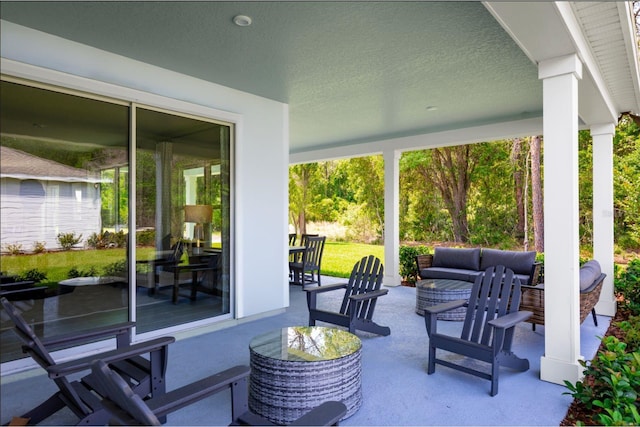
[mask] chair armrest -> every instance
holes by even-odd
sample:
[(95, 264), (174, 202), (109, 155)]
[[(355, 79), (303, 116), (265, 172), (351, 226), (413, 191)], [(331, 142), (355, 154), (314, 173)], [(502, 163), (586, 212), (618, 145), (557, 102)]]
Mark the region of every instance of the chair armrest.
[(367, 300), (374, 299), (380, 296), (386, 295), (388, 293), (388, 289), (379, 289), (381, 290), (367, 292), (355, 295), (353, 295), (349, 296), (349, 299), (357, 302)]
[(544, 283), (539, 283), (535, 285), (521, 285), (521, 290), (524, 291), (522, 292), (531, 290), (532, 291), (540, 291), (540, 292), (544, 291)]
[(48, 367), (47, 371), (50, 378), (60, 378), (78, 372), (91, 369), (91, 363), (97, 359), (103, 360), (107, 364), (159, 350), (175, 342), (175, 337), (163, 337), (141, 343), (139, 343), (98, 354), (95, 354)]
[(341, 284), (335, 284), (317, 287), (311, 288), (305, 288), (304, 290), (309, 293), (319, 293), (331, 291), (339, 289), (343, 289), (347, 287), (347, 283), (343, 283)]
[(347, 407), (342, 402), (334, 401), (327, 401), (318, 406), (288, 425), (295, 426), (328, 426), (337, 425), (339, 420), (347, 413)]
[(519, 312), (510, 313), (506, 315), (490, 321), (486, 323), (494, 327), (500, 329), (506, 329), (514, 326), (519, 323), (524, 321), (531, 317), (534, 314), (530, 311), (517, 311)]
[(430, 313), (436, 314), (440, 313), (454, 309), (459, 308), (467, 304), (469, 302), (463, 299), (461, 300), (456, 300), (443, 303), (433, 306), (428, 306), (424, 308), (425, 314)]
[(0, 284), (0, 290), (7, 291), (29, 288), (30, 288), (34, 287), (35, 283), (34, 281), (30, 280), (26, 281), (24, 281), (5, 283)]
[(56, 347), (71, 344), (76, 344), (89, 341), (98, 338), (103, 338), (116, 336), (124, 334), (128, 334), (131, 329), (136, 324), (133, 322), (125, 322), (120, 324), (110, 325), (90, 330), (77, 333), (61, 335), (43, 339), (41, 341), (45, 347)]

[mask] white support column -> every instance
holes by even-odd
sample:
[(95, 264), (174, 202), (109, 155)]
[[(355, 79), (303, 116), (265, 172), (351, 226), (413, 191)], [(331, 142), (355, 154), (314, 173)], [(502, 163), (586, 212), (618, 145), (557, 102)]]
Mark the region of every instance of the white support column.
[(617, 308), (617, 304), (615, 299), (613, 279), (614, 275), (614, 237), (613, 208), (613, 137), (615, 133), (615, 124), (604, 124), (591, 127), (591, 132), (593, 143), (593, 223), (594, 239), (593, 246), (594, 258), (601, 264), (602, 272), (607, 275), (604, 281), (600, 299), (595, 308), (598, 315), (614, 316)]
[(385, 224), (384, 237), (384, 277), (383, 282), (385, 286), (399, 286), (401, 282), (399, 271), (399, 166), (400, 152), (395, 150), (385, 150), (383, 153), (384, 167), (384, 204), (385, 216), (384, 220)]
[(575, 54), (543, 61), (539, 65), (539, 76), (543, 83), (544, 178), (545, 304), (545, 353), (541, 360), (541, 379), (559, 384), (566, 380), (574, 382), (582, 377), (582, 368), (578, 362), (580, 358), (579, 303), (579, 253), (578, 164), (578, 81), (582, 76), (582, 64)]

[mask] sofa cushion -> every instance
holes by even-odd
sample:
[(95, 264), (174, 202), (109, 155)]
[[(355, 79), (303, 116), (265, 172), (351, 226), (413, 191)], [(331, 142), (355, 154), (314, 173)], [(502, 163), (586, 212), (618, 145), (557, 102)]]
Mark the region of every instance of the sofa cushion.
[(445, 279), (458, 280), (470, 282), (474, 282), (476, 276), (482, 274), (481, 272), (473, 270), (458, 269), (441, 267), (432, 267), (420, 270), (420, 277), (423, 279)]
[(590, 260), (581, 267), (579, 272), (580, 276), (580, 289), (582, 290), (586, 289), (593, 284), (594, 281), (600, 277), (601, 273), (601, 268), (599, 263), (595, 260)]
[(435, 247), (432, 267), (442, 267), (469, 270), (480, 270), (480, 248), (471, 249), (457, 248)]
[(530, 275), (532, 267), (535, 261), (536, 251), (511, 251), (491, 249), (483, 249), (482, 253), (480, 270), (484, 271), (486, 268), (499, 265), (503, 265), (512, 270), (517, 274)]

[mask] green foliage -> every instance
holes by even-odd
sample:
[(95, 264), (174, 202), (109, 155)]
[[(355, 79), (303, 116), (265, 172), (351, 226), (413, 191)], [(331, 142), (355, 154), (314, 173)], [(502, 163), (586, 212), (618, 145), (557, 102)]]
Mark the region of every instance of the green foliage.
[(47, 274), (37, 269), (31, 269), (19, 275), (18, 276), (19, 281), (26, 281), (30, 280), (36, 282), (34, 283), (39, 283), (45, 281), (47, 277)]
[(410, 246), (402, 245), (399, 249), (399, 272), (402, 278), (406, 281), (412, 283), (416, 282), (418, 273), (417, 269), (416, 258), (417, 255), (426, 254), (430, 253), (429, 249), (425, 246)]
[(87, 245), (94, 249), (101, 249), (110, 248), (125, 247), (127, 240), (127, 234), (123, 233), (125, 232), (121, 230), (115, 233), (107, 231), (103, 233), (93, 233), (87, 240)]
[(22, 253), (22, 245), (17, 243), (13, 244), (8, 244), (5, 246), (5, 250), (11, 255), (18, 255)]
[(105, 276), (125, 276), (127, 272), (127, 259), (123, 259), (107, 265), (103, 268)]
[(33, 253), (37, 254), (42, 253), (46, 251), (45, 242), (35, 241), (33, 244), (33, 250), (32, 248)]
[(136, 244), (139, 246), (153, 246), (155, 242), (155, 229), (148, 229), (146, 230), (138, 231), (136, 234)]
[(640, 315), (630, 315), (628, 319), (617, 323), (618, 325), (623, 332), (624, 336), (623, 340), (627, 345), (627, 349), (631, 352), (635, 352), (640, 351)]
[(590, 363), (580, 360), (580, 364), (584, 367), (585, 381), (578, 381), (575, 385), (565, 380), (565, 386), (570, 390), (566, 393), (584, 404), (587, 409), (596, 411), (598, 419), (592, 421), (605, 425), (640, 425), (640, 419), (637, 409), (640, 386), (640, 352), (626, 352), (627, 343), (619, 341), (615, 336), (609, 336), (602, 340), (604, 350), (600, 350), (594, 360)]
[(621, 304), (621, 308), (625, 308), (636, 314), (640, 314), (640, 258), (636, 258), (629, 262), (626, 269), (622, 270), (616, 270), (616, 276), (614, 279), (614, 286), (616, 293), (623, 294), (623, 300)]
[(80, 270), (76, 267), (74, 265), (69, 271), (67, 275), (68, 278), (89, 277), (98, 276), (98, 271), (96, 267), (92, 266), (90, 267), (86, 270)]
[(59, 233), (57, 236), (57, 240), (59, 244), (63, 250), (70, 250), (74, 246), (81, 242), (82, 238), (82, 233), (77, 237), (74, 231), (69, 233)]

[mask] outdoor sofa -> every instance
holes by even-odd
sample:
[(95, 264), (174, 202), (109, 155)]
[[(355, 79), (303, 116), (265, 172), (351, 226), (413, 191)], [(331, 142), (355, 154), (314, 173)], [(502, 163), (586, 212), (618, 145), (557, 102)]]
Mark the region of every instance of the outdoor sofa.
[(474, 282), (476, 277), (482, 274), (487, 268), (502, 265), (514, 271), (515, 275), (520, 279), (523, 285), (535, 286), (538, 282), (542, 264), (535, 261), (536, 251), (514, 251), (480, 248), (458, 248), (436, 247), (433, 255), (419, 255), (416, 259), (419, 279), (448, 279)]

